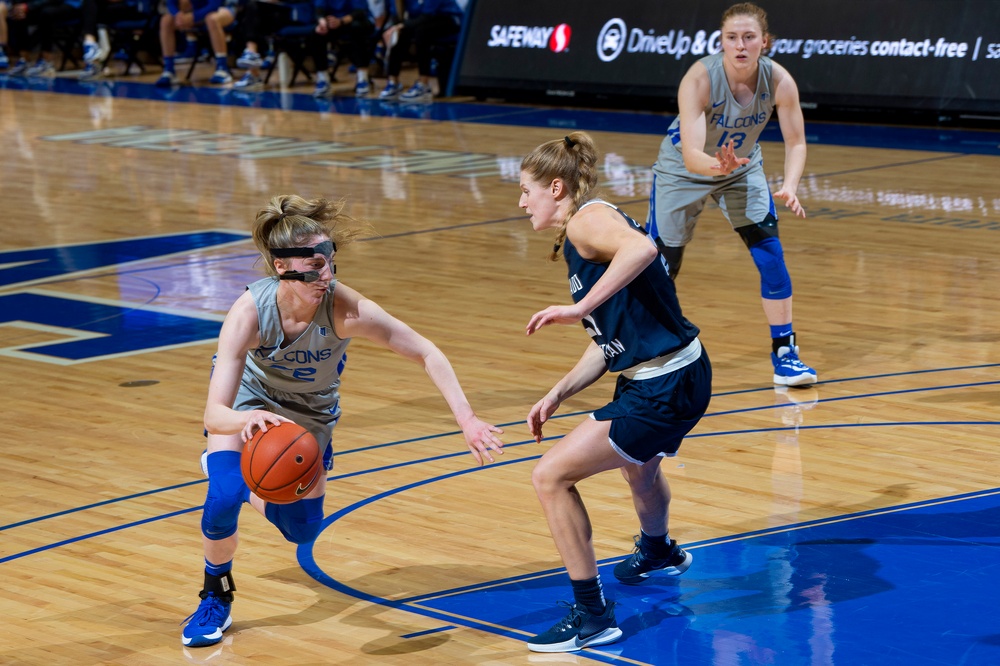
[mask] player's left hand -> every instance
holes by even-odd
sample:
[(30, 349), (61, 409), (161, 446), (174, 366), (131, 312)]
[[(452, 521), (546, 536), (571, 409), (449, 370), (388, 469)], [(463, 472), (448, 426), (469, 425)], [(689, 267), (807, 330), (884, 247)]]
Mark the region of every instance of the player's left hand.
[(534, 437), (536, 442), (540, 443), (543, 438), (542, 428), (544, 424), (555, 412), (558, 408), (560, 404), (559, 400), (553, 396), (550, 392), (536, 403), (531, 409), (527, 418), (527, 423), (530, 434)]
[(749, 158), (745, 157), (737, 157), (735, 153), (735, 142), (731, 140), (723, 146), (721, 150), (715, 153), (715, 157), (718, 162), (718, 165), (711, 167), (715, 170), (720, 171), (719, 175), (727, 175), (739, 168), (749, 163)]
[(503, 454), (503, 443), (494, 433), (502, 434), (504, 430), (475, 417), (461, 425), (466, 441), (471, 453), (481, 467), (484, 463), (484, 458), (491, 463), (495, 461), (489, 450), (491, 450), (499, 455)]
[(773, 194), (775, 198), (784, 199), (786, 207), (790, 209), (796, 216), (805, 218), (806, 214), (795, 193), (783, 187)]
[(586, 314), (578, 305), (573, 305), (569, 306), (551, 306), (534, 314), (526, 327), (526, 334), (530, 335), (546, 325), (551, 324), (573, 324), (581, 321)]

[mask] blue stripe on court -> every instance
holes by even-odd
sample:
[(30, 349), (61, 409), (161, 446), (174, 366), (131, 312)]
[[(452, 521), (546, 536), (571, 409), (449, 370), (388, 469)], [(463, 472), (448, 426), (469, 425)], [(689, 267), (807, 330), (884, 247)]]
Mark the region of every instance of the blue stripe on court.
[(115, 266), (119, 267), (142, 261), (247, 241), (251, 238), (245, 233), (207, 231), (115, 240), (102, 242), (37, 248), (23, 248), (0, 252), (0, 286), (7, 286), (55, 277), (61, 277), (84, 271)]
[[(624, 658), (655, 663), (808, 664), (1000, 664), (1000, 645), (988, 638), (996, 635), (995, 600), (1000, 590), (1000, 493), (995, 489), (976, 497), (928, 502), (918, 506), (807, 527), (795, 527), (759, 536), (694, 546), (695, 565), (679, 579), (659, 578), (637, 587), (614, 583), (611, 563), (600, 568), (609, 596), (618, 601), (618, 620), (626, 639), (618, 645), (601, 648)], [(460, 595), (424, 600), (420, 604), (448, 613), (473, 614), (482, 621), (541, 632), (560, 617), (552, 602), (568, 593), (567, 577), (561, 573)]]
[[(995, 641), (994, 602), (1000, 591), (1000, 488), (939, 499), (850, 513), (837, 517), (690, 544), (696, 565), (680, 578), (659, 577), (639, 586), (621, 586), (611, 572), (619, 557), (601, 565), (606, 594), (618, 603), (617, 617), (626, 638), (616, 644), (582, 652), (578, 656), (609, 663), (831, 664), (1000, 664), (1000, 643)], [(544, 631), (566, 611), (554, 603), (571, 595), (564, 570), (554, 570), (402, 600), (381, 599), (333, 579), (316, 564), (311, 545), (298, 548), (299, 563), (316, 580), (340, 592), (375, 603), (516, 639)], [(420, 485), (476, 471), (464, 470), (382, 493), (329, 516), (324, 526), (373, 501)], [(961, 613), (953, 613), (952, 604), (961, 604)]]

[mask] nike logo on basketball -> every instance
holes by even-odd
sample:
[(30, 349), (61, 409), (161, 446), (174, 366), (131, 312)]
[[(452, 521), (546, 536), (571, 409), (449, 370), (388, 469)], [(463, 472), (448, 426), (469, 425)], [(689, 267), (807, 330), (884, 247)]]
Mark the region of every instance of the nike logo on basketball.
[(308, 492), (309, 490), (309, 486), (303, 487), (301, 483), (296, 487), (295, 491), (295, 495), (298, 496), (302, 495)]

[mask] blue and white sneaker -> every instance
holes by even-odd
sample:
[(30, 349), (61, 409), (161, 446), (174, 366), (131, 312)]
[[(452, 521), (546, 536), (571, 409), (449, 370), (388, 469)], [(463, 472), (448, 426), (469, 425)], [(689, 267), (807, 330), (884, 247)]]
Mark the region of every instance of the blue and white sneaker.
[(241, 69), (253, 69), (262, 67), (264, 63), (263, 58), (256, 52), (246, 49), (245, 49), (236, 61), (236, 66)]
[(401, 102), (431, 102), (433, 99), (433, 94), (430, 87), (418, 81), (406, 91), (400, 94), (399, 98)]
[(190, 647), (203, 647), (213, 645), (221, 641), (224, 633), (232, 624), (231, 610), (231, 602), (224, 601), (212, 592), (202, 592), (203, 598), (197, 610), (185, 620), (187, 623), (182, 633), (182, 645)]
[(355, 95), (359, 97), (364, 97), (369, 95), (371, 91), (371, 86), (368, 80), (363, 81), (358, 81), (355, 87)]
[(29, 67), (28, 62), (23, 58), (21, 58), (16, 61), (14, 65), (9, 69), (8, 74), (12, 76), (24, 76)]
[(771, 354), (772, 362), (774, 366), (774, 373), (773, 380), (774, 384), (786, 386), (801, 386), (815, 384), (818, 380), (816, 371), (800, 361), (798, 354), (799, 346), (790, 347), (781, 346), (776, 354)]
[(0, 71), (7, 70), (10, 64), (9, 58), (3, 49), (0, 49)]
[(233, 84), (234, 90), (255, 91), (260, 90), (264, 87), (262, 81), (251, 73), (247, 72), (244, 76)]
[(32, 77), (53, 77), (56, 73), (54, 66), (48, 61), (40, 58), (35, 64), (27, 68), (25, 72), (25, 76)]
[(169, 71), (163, 71), (154, 84), (157, 88), (170, 88), (176, 85), (177, 79), (175, 72)]
[(102, 62), (106, 59), (109, 54), (107, 50), (102, 49), (98, 43), (94, 42), (88, 42), (84, 44), (83, 52), (83, 56), (85, 63), (90, 64)]
[(321, 79), (317, 78), (313, 94), (314, 97), (325, 97), (330, 95), (331, 91), (331, 87), (330, 82), (326, 79)]
[(85, 42), (83, 46), (83, 57), (85, 62), (88, 63), (96, 62), (98, 59), (99, 48), (97, 44), (93, 42)]
[(223, 85), (232, 83), (232, 75), (228, 70), (220, 68), (215, 70), (213, 75), (208, 82), (213, 85)]
[(98, 76), (99, 72), (96, 64), (91, 62), (87, 62), (84, 67), (84, 69), (80, 72), (79, 77), (80, 80), (87, 80), (95, 78)]
[(379, 95), (379, 99), (385, 101), (391, 101), (398, 100), (402, 91), (401, 84), (389, 82)]

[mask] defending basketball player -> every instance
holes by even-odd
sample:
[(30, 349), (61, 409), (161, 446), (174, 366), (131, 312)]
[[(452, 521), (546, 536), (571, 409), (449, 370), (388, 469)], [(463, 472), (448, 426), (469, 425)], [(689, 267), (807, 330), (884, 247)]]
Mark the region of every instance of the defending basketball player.
[(792, 321), (792, 285), (779, 238), (777, 213), (762, 165), (759, 138), (775, 108), (785, 146), (784, 179), (775, 194), (795, 216), (806, 217), (796, 191), (805, 166), (807, 147), (797, 85), (787, 70), (762, 53), (770, 41), (766, 12), (752, 3), (739, 3), (726, 10), (722, 18), (722, 51), (694, 62), (678, 86), (678, 113), (661, 144), (658, 159), (652, 170), (654, 178), (646, 229), (655, 240), (675, 280), (680, 269), (685, 246), (693, 239), (694, 228), (710, 195), (745, 244), (759, 272), (762, 306), (770, 328), (774, 384), (794, 386), (817, 383), (817, 371), (801, 362)]
[(339, 385), (350, 338), (365, 338), (421, 365), (446, 400), (476, 461), (494, 460), (490, 452), (502, 453), (501, 429), (479, 419), (472, 409), (447, 358), (434, 344), (335, 277), (334, 259), (338, 248), (348, 243), (359, 230), (340, 204), (286, 195), (275, 197), (257, 214), (252, 235), (269, 276), (252, 283), (230, 309), (221, 329), (204, 416), (208, 439), (205, 467), (210, 480), (201, 523), (206, 567), (200, 605), (183, 630), (182, 643), (190, 648), (217, 644), (232, 622), (230, 611), (235, 587), (231, 571), (238, 540), (238, 519), (243, 503), (247, 501), (295, 545), (314, 541), (321, 526), (327, 474), (300, 500), (284, 504), (269, 503), (250, 492), (241, 473), (241, 450), (255, 432), (290, 420), (307, 429), (322, 447), (325, 469), (332, 469), (332, 431), (340, 416)]
[(531, 433), (541, 443), (543, 426), (563, 401), (594, 383), (608, 371), (620, 372), (613, 400), (593, 413), (545, 453), (532, 471), (532, 479), (554, 541), (570, 578), (575, 602), (566, 616), (548, 630), (528, 640), (528, 649), (538, 652), (565, 652), (613, 642), (621, 637), (611, 602), (605, 599), (593, 547), (592, 528), (576, 483), (603, 471), (620, 469), (629, 486), (642, 531), (633, 554), (615, 566), (614, 575), (625, 584), (640, 583), (654, 571), (676, 576), (687, 569), (693, 558), (668, 536), (669, 483), (660, 470), (661, 457), (675, 455), (683, 439), (705, 413), (711, 396), (711, 364), (698, 338), (699, 329), (683, 317), (673, 284), (656, 248), (642, 227), (614, 205), (595, 197), (597, 150), (589, 134), (577, 132), (541, 145), (521, 161), (520, 207), (530, 214), (534, 230), (558, 229), (553, 260), (561, 245), (568, 268), (573, 305), (554, 305), (532, 315), (527, 327), (529, 336), (548, 324), (581, 324), (593, 340), (575, 366), (531, 409), (527, 420)]

